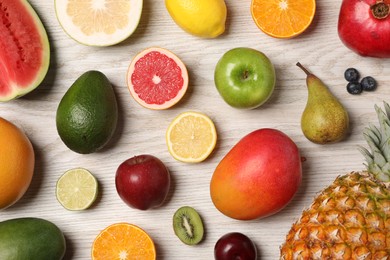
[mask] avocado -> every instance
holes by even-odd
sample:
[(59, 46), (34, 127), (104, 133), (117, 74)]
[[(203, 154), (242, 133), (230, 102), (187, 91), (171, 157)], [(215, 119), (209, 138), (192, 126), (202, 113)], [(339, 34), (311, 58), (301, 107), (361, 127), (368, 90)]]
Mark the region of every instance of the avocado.
[(64, 257), (66, 249), (66, 243), (62, 231), (54, 224), (46, 220), (38, 218), (16, 218), (0, 222), (0, 260), (45, 260), (43, 259), (51, 260), (60, 260)]
[(58, 107), (56, 117), (56, 123), (58, 134), (67, 147), (73, 151), (82, 154), (87, 154), (95, 152), (101, 149), (109, 142), (115, 131), (118, 119), (118, 108), (115, 94), (112, 86), (108, 79), (102, 72), (93, 70), (86, 72), (79, 77), (67, 91), (61, 100)]

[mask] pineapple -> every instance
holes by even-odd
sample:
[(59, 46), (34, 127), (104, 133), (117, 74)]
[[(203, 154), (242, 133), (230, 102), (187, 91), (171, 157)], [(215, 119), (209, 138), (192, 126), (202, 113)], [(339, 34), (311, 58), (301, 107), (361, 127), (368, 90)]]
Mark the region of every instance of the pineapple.
[(390, 106), (384, 101), (385, 112), (375, 105), (375, 109), (380, 123), (380, 128), (371, 125), (364, 130), (364, 136), (371, 151), (359, 146), (359, 149), (366, 159), (367, 171), (354, 172), (338, 177), (331, 185), (323, 190), (314, 200), (311, 206), (303, 212), (301, 217), (291, 228), (281, 249), (281, 259), (287, 260), (294, 259), (367, 259), (390, 260), (390, 191), (389, 187), (390, 181)]

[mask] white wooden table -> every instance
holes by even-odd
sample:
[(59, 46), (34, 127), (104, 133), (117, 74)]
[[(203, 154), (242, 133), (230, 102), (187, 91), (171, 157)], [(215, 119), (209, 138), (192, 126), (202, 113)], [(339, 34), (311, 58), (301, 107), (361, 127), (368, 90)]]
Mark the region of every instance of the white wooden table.
[[(53, 222), (63, 230), (67, 240), (66, 259), (90, 259), (90, 249), (95, 236), (105, 227), (116, 222), (127, 222), (135, 224), (146, 230), (155, 242), (159, 260), (213, 259), (214, 243), (226, 232), (238, 231), (246, 234), (255, 242), (261, 259), (279, 259), (279, 249), (291, 225), (319, 191), (331, 183), (336, 176), (354, 170), (364, 169), (363, 158), (356, 149), (356, 145), (365, 145), (362, 133), (364, 126), (371, 122), (377, 123), (373, 104), (381, 104), (383, 99), (390, 101), (390, 60), (361, 57), (346, 48), (339, 39), (337, 33), (337, 21), (341, 0), (318, 0), (315, 19), (311, 26), (303, 35), (290, 40), (274, 39), (264, 34), (257, 28), (250, 15), (250, 0), (241, 1), (227, 0), (228, 14), (227, 29), (223, 36), (215, 39), (200, 39), (185, 33), (171, 19), (162, 0), (144, 0), (143, 14), (138, 28), (131, 37), (119, 45), (103, 48), (83, 46), (67, 36), (56, 19), (53, 0), (31, 0), (47, 29), (51, 44), (51, 66), (46, 79), (36, 90), (22, 98), (9, 102), (0, 104), (0, 115), (20, 126), (31, 139), (36, 153), (36, 168), (32, 184), (23, 198), (16, 204), (0, 213), (0, 220), (27, 216), (44, 218)], [(266, 127), (279, 129), (289, 135), (297, 144), (306, 160), (303, 165), (303, 182), (294, 200), (280, 213), (264, 219), (244, 222), (227, 218), (214, 208), (209, 195), (209, 183), (216, 165), (234, 144), (246, 134), (256, 129)], [(61, 98), (76, 78), (86, 71), (92, 69), (102, 71), (113, 83), (119, 104), (120, 120), (115, 137), (103, 151), (88, 155), (80, 155), (69, 150), (61, 141), (57, 133), (55, 122), (56, 109)], [(138, 105), (131, 97), (126, 85), (126, 72), (130, 62), (136, 53), (152, 45), (166, 48), (177, 54), (188, 67), (190, 78), (189, 91), (178, 105), (166, 111), (152, 111)], [(275, 65), (277, 76), (276, 88), (272, 97), (265, 105), (253, 110), (238, 110), (228, 106), (219, 95), (214, 85), (213, 77), (215, 65), (224, 52), (235, 47), (251, 47), (264, 52)], [(307, 94), (304, 73), (294, 64), (299, 61), (325, 82), (348, 109), (351, 120), (350, 136), (344, 141), (336, 144), (321, 146), (310, 143), (300, 131), (300, 117), (306, 103)], [(162, 207), (154, 210), (142, 211), (128, 208), (117, 194), (114, 182), (116, 169), (122, 161), (139, 154), (151, 154), (160, 158), (169, 168), (172, 178), (172, 184), (168, 199)], [(219, 138), (215, 151), (209, 159), (199, 164), (186, 164), (174, 160), (168, 152), (165, 142), (165, 131), (172, 119), (179, 113), (188, 110), (200, 111), (209, 115), (216, 124)], [(55, 183), (62, 172), (75, 167), (88, 168), (98, 179), (100, 186), (100, 195), (92, 208), (81, 212), (66, 211), (57, 201), (55, 195)], [(196, 208), (203, 217), (206, 233), (203, 243), (192, 247), (182, 244), (174, 234), (172, 227), (172, 216), (176, 209), (185, 204)], [(363, 76), (371, 75), (377, 79), (379, 86), (375, 92), (353, 96), (346, 92), (343, 74), (347, 67), (356, 67)]]

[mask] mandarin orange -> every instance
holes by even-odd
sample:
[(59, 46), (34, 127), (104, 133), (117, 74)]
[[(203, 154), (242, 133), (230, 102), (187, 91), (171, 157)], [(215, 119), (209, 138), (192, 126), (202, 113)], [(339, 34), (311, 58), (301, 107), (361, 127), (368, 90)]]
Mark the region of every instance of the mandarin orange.
[(257, 26), (265, 33), (276, 38), (292, 38), (304, 32), (310, 25), (314, 17), (316, 8), (316, 4), (315, 0), (252, 0), (251, 5), (251, 14)]
[(156, 260), (156, 251), (152, 238), (143, 230), (135, 225), (127, 223), (116, 223), (107, 227), (102, 231), (98, 235), (95, 239), (92, 246), (92, 260), (105, 260), (109, 259), (126, 260)]

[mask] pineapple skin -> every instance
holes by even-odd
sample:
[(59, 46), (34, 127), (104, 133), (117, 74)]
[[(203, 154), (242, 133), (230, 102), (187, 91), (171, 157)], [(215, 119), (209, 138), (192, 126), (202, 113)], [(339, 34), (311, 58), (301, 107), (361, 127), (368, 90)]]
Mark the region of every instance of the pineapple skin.
[(301, 217), (292, 227), (287, 236), (285, 241), (280, 250), (282, 260), (303, 259), (361, 259), (390, 260), (390, 191), (385, 184), (366, 171), (353, 172), (339, 177), (328, 187), (323, 190), (314, 200), (311, 206), (303, 212)]

